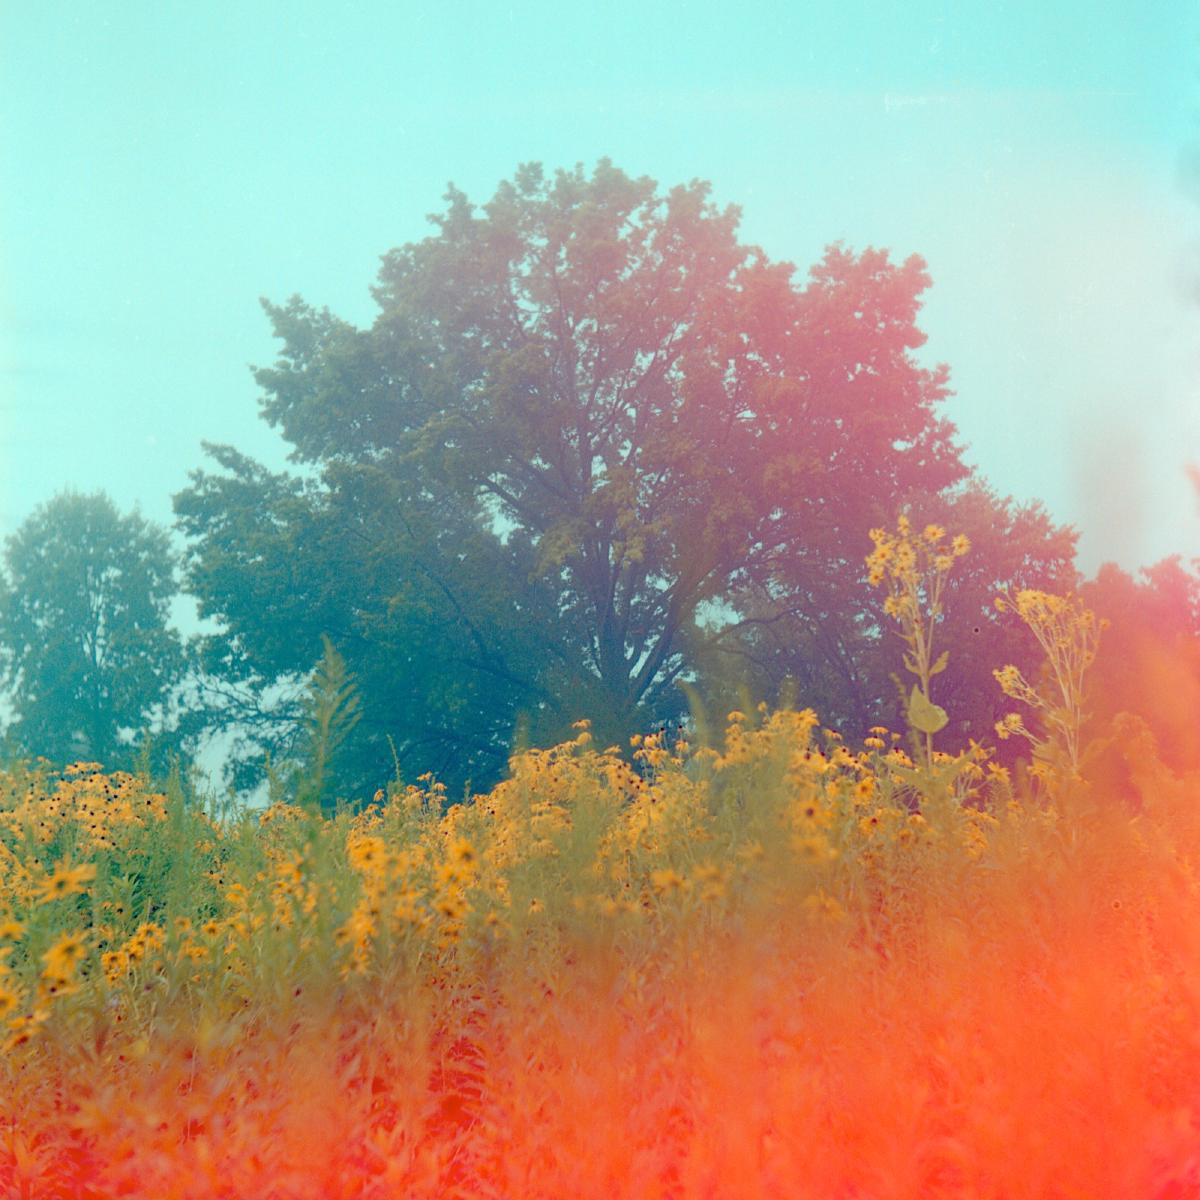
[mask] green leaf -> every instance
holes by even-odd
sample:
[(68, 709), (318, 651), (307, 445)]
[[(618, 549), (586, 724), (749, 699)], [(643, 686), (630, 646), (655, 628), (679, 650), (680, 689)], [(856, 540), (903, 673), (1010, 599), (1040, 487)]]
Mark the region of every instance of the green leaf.
[(949, 657), (949, 651), (944, 649), (936, 661), (931, 668), (930, 673), (931, 676), (941, 673), (946, 668)]
[(303, 764), (303, 773), (297, 784), (297, 799), (300, 805), (320, 809), (332, 760), (361, 717), (360, 699), (352, 675), (348, 672), (344, 661), (327, 636), (322, 634), (323, 654), (314, 671), (305, 705), (305, 725), (307, 746)]
[(921, 732), (932, 734), (939, 732), (948, 722), (948, 716), (944, 709), (934, 704), (914, 684), (908, 703), (908, 719), (911, 726)]

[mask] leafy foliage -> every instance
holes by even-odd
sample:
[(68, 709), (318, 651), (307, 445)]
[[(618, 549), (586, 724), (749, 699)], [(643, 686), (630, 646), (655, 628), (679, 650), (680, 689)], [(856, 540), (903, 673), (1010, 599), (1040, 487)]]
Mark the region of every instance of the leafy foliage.
[[(167, 624), (170, 603), (176, 592), (175, 565), (166, 532), (137, 515), (121, 516), (104, 493), (87, 496), (67, 491), (38, 508), (7, 542), (0, 608), (0, 676), (16, 715), (8, 733), (22, 752), (62, 763), (72, 758), (94, 758), (116, 766), (133, 762), (132, 736), (156, 724), (161, 727), (167, 702), (183, 671), (184, 657), (179, 635)], [(159, 740), (160, 751), (171, 745), (170, 737)]]
[[(815, 632), (829, 614), (856, 613), (809, 662), (857, 718), (876, 707), (887, 671), (870, 670), (871, 615), (844, 601), (860, 583), (864, 533), (910, 497), (936, 497), (969, 475), (938, 404), (948, 395), (946, 368), (923, 369), (912, 354), (925, 341), (915, 322), (928, 277), (919, 257), (894, 265), (885, 251), (831, 247), (806, 280), (737, 238), (738, 209), (717, 207), (701, 181), (662, 192), (650, 178), (632, 179), (603, 159), (591, 174), (523, 166), (480, 211), (452, 186), (432, 236), (386, 254), (374, 294), (380, 310), (371, 328), (359, 329), (298, 299), (266, 308), (283, 348), (275, 365), (257, 371), (263, 416), (284, 434), (309, 477), (273, 476), (228, 448), (209, 448), (228, 475), (197, 474), (175, 503), (190, 544), (189, 583), (225, 631), (208, 652), (244, 681), (298, 671), (320, 632), (334, 633), (364, 691), (363, 723), (357, 740), (363, 779), (390, 774), (389, 734), (406, 765), (441, 770), (454, 787), (499, 778), (517, 725), (538, 745), (559, 738), (584, 714), (607, 744), (685, 712), (681, 688), (727, 643), (779, 614)], [(735, 620), (717, 632), (703, 615), (723, 605)]]
[[(193, 713), (197, 728), (228, 730), (241, 738), (234, 747), (235, 783), (248, 788), (261, 780), (265, 753), (278, 761), (297, 755), (304, 679), (325, 633), (335, 638), (363, 697), (361, 721), (339, 771), (348, 794), (370, 795), (394, 770), (389, 738), (408, 777), (434, 769), (459, 792), (469, 778), (483, 782), (502, 773), (520, 705), (550, 704), (552, 697), (537, 682), (538, 664), (547, 658), (545, 605), (537, 587), (525, 581), (534, 564), (532, 550), (512, 538), (506, 548), (485, 528), (482, 515), (460, 512), (408, 490), (394, 473), (370, 464), (331, 463), (318, 483), (274, 475), (227, 447), (208, 448), (226, 474), (194, 474), (195, 486), (175, 499), (183, 532), (197, 538), (186, 561), (190, 586), (199, 595), (201, 615), (219, 619), (223, 630), (201, 641), (202, 701)], [(271, 705), (262, 698), (274, 686)]]
[(334, 760), (361, 717), (360, 699), (352, 676), (347, 672), (344, 661), (328, 637), (322, 637), (324, 652), (313, 674), (304, 706), (303, 730), (305, 739), (304, 751), (297, 774), (295, 790), (296, 804), (312, 809), (332, 808), (332, 804), (327, 801)]
[(1110, 563), (1101, 567), (1095, 578), (1082, 585), (1079, 592), (1085, 603), (1108, 623), (1100, 656), (1091, 672), (1087, 706), (1099, 723), (1107, 722), (1123, 711), (1138, 713), (1147, 723), (1164, 761), (1177, 770), (1200, 760), (1200, 588), (1200, 559), (1187, 564), (1177, 555), (1141, 571), (1137, 579)]

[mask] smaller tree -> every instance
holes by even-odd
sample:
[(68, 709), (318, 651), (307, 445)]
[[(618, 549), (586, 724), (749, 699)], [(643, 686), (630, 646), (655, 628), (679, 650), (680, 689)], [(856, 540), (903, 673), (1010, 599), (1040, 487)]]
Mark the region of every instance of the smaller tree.
[(161, 723), (170, 693), (182, 676), (185, 659), (179, 635), (167, 623), (170, 602), (176, 593), (175, 563), (166, 531), (136, 515), (120, 516), (107, 494), (81, 495), (67, 490), (38, 508), (7, 541), (0, 587), (0, 680), (14, 715), (7, 732), (20, 751), (62, 763), (72, 759), (96, 760), (111, 768), (133, 764), (135, 735)]

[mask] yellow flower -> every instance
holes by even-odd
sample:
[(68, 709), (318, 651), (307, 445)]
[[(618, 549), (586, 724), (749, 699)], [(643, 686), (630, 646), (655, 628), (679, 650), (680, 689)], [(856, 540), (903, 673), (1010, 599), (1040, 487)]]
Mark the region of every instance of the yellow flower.
[(932, 544), (944, 537), (946, 532), (944, 528), (935, 524), (928, 524), (923, 531), (923, 535), (926, 541)]
[(957, 534), (952, 541), (952, 552), (955, 557), (960, 557), (968, 553), (971, 547), (970, 539), (965, 534)]
[(459, 838), (449, 846), (449, 854), (451, 861), (468, 870), (473, 870), (478, 860), (478, 856), (470, 841), (464, 838)]
[(129, 961), (128, 957), (122, 950), (104, 952), (101, 956), (101, 964), (103, 972), (110, 983), (114, 982), (126, 973)]
[(68, 775), (87, 774), (99, 772), (103, 770), (103, 764), (97, 762), (77, 761), (66, 765), (63, 769), (63, 774)]
[(684, 890), (686, 886), (686, 880), (674, 870), (670, 868), (651, 871), (650, 876), (651, 885), (656, 895), (661, 896)]
[(808, 836), (797, 836), (792, 839), (792, 846), (798, 855), (806, 861), (816, 864), (830, 862), (838, 858), (838, 851), (823, 837), (815, 835)]
[(7, 918), (0, 922), (0, 941), (16, 941), (21, 937), (26, 927), (19, 921), (13, 918)]
[(20, 994), (0, 983), (0, 1017), (5, 1017), (19, 1006), (21, 998)]
[(73, 933), (64, 935), (42, 956), (42, 961), (47, 964), (47, 974), (71, 974), (86, 952), (86, 944), (82, 934)]
[(995, 724), (996, 733), (1001, 740), (1006, 740), (1014, 734), (1022, 732), (1024, 727), (1022, 717), (1017, 713), (1009, 713)]
[(137, 936), (145, 940), (148, 946), (155, 948), (160, 947), (165, 940), (165, 928), (157, 923), (143, 923), (136, 931)]
[(38, 992), (42, 998), (51, 1000), (76, 993), (79, 989), (72, 982), (72, 977), (67, 973), (61, 971), (47, 969), (43, 974), (39, 983)]
[(348, 855), (352, 867), (360, 872), (369, 873), (380, 869), (385, 865), (386, 857), (385, 845), (381, 838), (374, 836), (357, 837), (348, 848)]
[(303, 883), (302, 860), (297, 856), (277, 863), (275, 869), (277, 879), (287, 885), (299, 885)]
[(460, 920), (465, 914), (467, 905), (463, 897), (456, 893), (450, 893), (438, 898), (434, 906), (436, 911), (447, 920), (452, 921)]
[(41, 884), (38, 894), (41, 901), (48, 902), (76, 894), (83, 894), (87, 889), (82, 885), (95, 877), (96, 869), (94, 864), (87, 863), (74, 868), (70, 867), (68, 859), (64, 859), (51, 877)]
[(1019, 687), (1022, 681), (1021, 673), (1015, 665), (1009, 664), (1002, 668), (993, 670), (994, 677), (1005, 694), (1012, 696)]
[(467, 875), (464, 869), (455, 863), (447, 862), (438, 865), (435, 870), (435, 879), (439, 888), (446, 889), (465, 883), (467, 879)]
[(813, 801), (809, 800), (799, 805), (795, 811), (795, 817), (798, 827), (806, 831), (810, 831), (826, 827), (830, 824), (831, 814)]
[(13, 1018), (9, 1018), (8, 1025), (12, 1032), (5, 1044), (4, 1049), (9, 1051), (30, 1041), (36, 1034), (39, 1027), (44, 1023), (48, 1016), (48, 1011), (44, 1009), (38, 1009), (32, 1012)]

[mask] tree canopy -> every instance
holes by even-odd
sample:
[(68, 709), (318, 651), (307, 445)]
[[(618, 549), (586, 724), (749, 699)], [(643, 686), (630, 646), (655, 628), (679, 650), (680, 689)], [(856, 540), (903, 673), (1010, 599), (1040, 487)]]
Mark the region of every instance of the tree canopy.
[(184, 667), (180, 637), (168, 624), (170, 602), (176, 593), (175, 564), (166, 531), (134, 514), (122, 517), (106, 494), (82, 495), (67, 491), (38, 508), (7, 541), (0, 601), (0, 678), (15, 713), (8, 735), (24, 752), (62, 763), (72, 758), (97, 760), (113, 766), (131, 765), (134, 736), (156, 724)]
[(1100, 654), (1091, 673), (1088, 708), (1098, 730), (1122, 711), (1137, 712), (1156, 739), (1158, 756), (1167, 764), (1180, 771), (1200, 761), (1200, 733), (1195, 716), (1200, 709), (1200, 559), (1186, 565), (1177, 554), (1141, 571), (1137, 579), (1108, 562), (1080, 590), (1085, 603), (1109, 623), (1101, 635)]
[[(716, 206), (702, 181), (663, 190), (602, 160), (591, 174), (522, 166), (480, 210), (452, 186), (431, 236), (385, 254), (374, 294), (379, 315), (363, 330), (299, 299), (264, 305), (283, 347), (274, 366), (257, 370), (262, 415), (284, 435), (307, 476), (273, 475), (228, 447), (210, 448), (223, 474), (198, 471), (175, 505), (189, 542), (188, 583), (225, 632), (207, 645), (209, 665), (258, 684), (311, 668), (327, 633), (360, 683), (362, 780), (390, 766), (389, 735), (405, 765), (482, 786), (501, 773), (517, 727), (536, 742), (561, 736), (576, 717), (589, 716), (603, 745), (685, 711), (679, 684), (731, 643), (752, 648), (765, 623), (783, 621), (815, 647), (810, 661), (834, 707), (859, 720), (882, 705), (878, 669), (863, 664), (882, 637), (863, 595), (867, 531), (913, 501), (933, 505), (970, 477), (941, 406), (949, 394), (946, 367), (923, 368), (913, 354), (926, 340), (915, 322), (930, 277), (918, 256), (894, 264), (885, 250), (831, 247), (805, 278), (738, 238), (739, 210)], [(1070, 549), (1045, 521), (1026, 520), (1018, 559), (1035, 575)], [(982, 572), (1009, 581), (999, 564)]]

